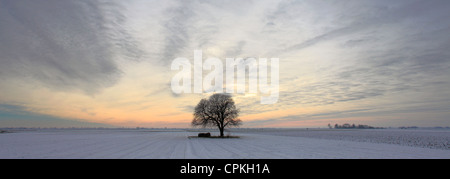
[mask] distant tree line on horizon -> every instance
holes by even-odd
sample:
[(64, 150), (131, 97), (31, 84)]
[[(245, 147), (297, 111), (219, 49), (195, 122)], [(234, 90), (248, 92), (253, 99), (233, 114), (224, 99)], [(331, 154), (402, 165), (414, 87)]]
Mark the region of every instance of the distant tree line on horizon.
[(399, 129), (418, 129), (418, 127), (416, 126), (403, 126), (399, 127)]
[[(367, 125), (357, 124), (359, 125), (345, 123), (345, 124), (342, 125), (336, 124), (334, 126), (335, 129), (380, 129), (380, 127), (375, 127)], [(330, 125), (332, 124), (328, 124), (328, 126), (330, 129), (334, 127)]]

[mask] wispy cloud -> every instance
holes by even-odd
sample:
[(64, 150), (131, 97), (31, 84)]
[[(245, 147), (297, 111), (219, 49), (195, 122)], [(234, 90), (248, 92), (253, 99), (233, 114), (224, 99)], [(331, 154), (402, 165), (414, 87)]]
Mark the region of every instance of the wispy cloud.
[(0, 46), (2, 75), (18, 79), (28, 79), (45, 85), (50, 88), (57, 90), (70, 90), (81, 91), (87, 94), (94, 94), (106, 87), (114, 85), (122, 74), (116, 63), (117, 58), (136, 58), (140, 55), (140, 51), (136, 44), (122, 25), (126, 17), (120, 12), (121, 8), (112, 3), (102, 3), (94, 1), (78, 1), (74, 2), (52, 1), (18, 1), (2, 0), (0, 8), (0, 37), (3, 41)]

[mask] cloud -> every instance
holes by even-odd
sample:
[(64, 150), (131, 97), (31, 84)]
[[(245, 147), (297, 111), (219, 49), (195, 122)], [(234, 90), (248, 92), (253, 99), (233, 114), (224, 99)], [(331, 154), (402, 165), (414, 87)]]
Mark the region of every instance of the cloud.
[[(252, 103), (253, 100), (242, 101), (247, 115), (256, 114), (260, 112), (277, 111), (289, 109), (298, 109), (314, 107), (327, 108), (327, 110), (310, 113), (287, 114), (278, 116), (278, 120), (289, 119), (301, 121), (319, 116), (333, 118), (345, 116), (360, 115), (379, 116), (388, 110), (390, 114), (416, 111), (415, 109), (430, 109), (418, 107), (425, 104), (429, 105), (436, 104), (435, 109), (443, 104), (437, 99), (444, 98), (448, 100), (447, 93), (444, 89), (450, 87), (448, 79), (450, 63), (449, 51), (444, 49), (450, 47), (450, 37), (444, 34), (450, 29), (450, 23), (442, 19), (450, 17), (444, 13), (450, 9), (450, 4), (443, 1), (402, 1), (398, 2), (376, 1), (362, 1), (347, 3), (333, 1), (325, 3), (306, 1), (281, 1), (276, 10), (266, 16), (265, 31), (270, 36), (280, 37), (274, 42), (284, 49), (276, 48), (269, 54), (276, 54), (282, 57), (280, 61), (281, 71), (279, 103), (267, 107)], [(283, 38), (288, 36), (298, 41)], [(277, 120), (270, 117), (270, 121)]]
[[(203, 59), (214, 57), (224, 60), (228, 57), (280, 58), (280, 95), (278, 103), (271, 105), (260, 105), (260, 95), (235, 95), (236, 102), (242, 109), (242, 115), (265, 120), (265, 124), (273, 124), (280, 120), (294, 120), (364, 115), (377, 116), (387, 111), (410, 112), (417, 108), (422, 111), (431, 110), (423, 106), (434, 106), (437, 110), (449, 105), (448, 95), (450, 69), (450, 40), (449, 3), (445, 0), (410, 0), (344, 1), (339, 0), (321, 1), (312, 0), (296, 1), (274, 0), (244, 1), (205, 1), (201, 0), (185, 1), (180, 0), (158, 1), (62, 1), (52, 0), (41, 2), (29, 0), (18, 1), (0, 0), (0, 90), (6, 91), (7, 96), (0, 96), (1, 103), (38, 108), (44, 106), (35, 100), (36, 96), (52, 97), (47, 89), (58, 94), (61, 99), (73, 94), (71, 101), (98, 104), (83, 108), (83, 104), (75, 104), (79, 112), (92, 119), (119, 119), (116, 114), (124, 114), (122, 120), (132, 121), (131, 116), (125, 109), (135, 110), (144, 116), (146, 110), (152, 111), (153, 116), (164, 116), (173, 121), (179, 114), (190, 113), (192, 106), (206, 94), (172, 94), (170, 88), (171, 73), (169, 63), (178, 56), (193, 60), (193, 50), (203, 49)], [(59, 111), (66, 101), (54, 98), (55, 104), (45, 104), (49, 111)], [(166, 104), (163, 110), (153, 110), (162, 103)], [(104, 112), (114, 108), (114, 112)], [(36, 89), (22, 89), (27, 87)], [(257, 115), (263, 113), (268, 116)]]
[(74, 127), (114, 127), (114, 126), (77, 119), (73, 119), (61, 118), (53, 116), (44, 115), (30, 112), (24, 107), (20, 105), (14, 105), (0, 104), (0, 126), (5, 127), (69, 127), (67, 126)]
[(91, 95), (97, 93), (104, 88), (111, 86), (116, 83), (121, 74), (120, 70), (115, 61), (119, 58), (137, 59), (140, 53), (138, 46), (129, 35), (126, 29), (121, 26), (126, 17), (120, 12), (120, 8), (113, 3), (102, 3), (95, 1), (45, 1), (41, 2), (33, 1), (22, 1), (2, 0), (0, 8), (0, 38), (2, 42), (0, 46), (0, 72), (9, 78), (13, 78), (41, 83), (51, 89), (58, 90), (80, 91)]
[(195, 13), (192, 9), (192, 4), (186, 1), (176, 1), (177, 3), (176, 5), (167, 8), (164, 13), (168, 15), (167, 19), (161, 22), (164, 29), (164, 45), (162, 52), (162, 61), (166, 64), (170, 64), (171, 60), (177, 58), (180, 53), (186, 48), (189, 43), (189, 41), (192, 37), (188, 30), (194, 26), (191, 26), (192, 19)]

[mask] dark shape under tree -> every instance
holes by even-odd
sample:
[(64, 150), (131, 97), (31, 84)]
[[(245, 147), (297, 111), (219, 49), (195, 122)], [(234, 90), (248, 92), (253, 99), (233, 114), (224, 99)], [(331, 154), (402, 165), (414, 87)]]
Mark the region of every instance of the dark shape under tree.
[(194, 113), (194, 118), (192, 122), (192, 126), (212, 127), (217, 126), (220, 132), (220, 137), (224, 137), (224, 129), (227, 127), (238, 126), (242, 124), (242, 121), (238, 118), (240, 110), (236, 108), (235, 103), (230, 95), (226, 94), (214, 94), (207, 99), (203, 99), (199, 102), (195, 108)]
[(199, 132), (198, 137), (211, 137), (211, 135), (208, 131), (208, 133), (200, 133)]

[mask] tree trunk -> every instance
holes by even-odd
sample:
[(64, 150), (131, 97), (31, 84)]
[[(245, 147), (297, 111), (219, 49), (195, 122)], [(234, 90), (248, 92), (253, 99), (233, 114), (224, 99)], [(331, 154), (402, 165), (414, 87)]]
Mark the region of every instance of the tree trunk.
[(219, 127), (220, 133), (220, 137), (224, 137), (224, 133), (222, 132), (224, 132), (224, 128), (222, 126), (220, 129)]

